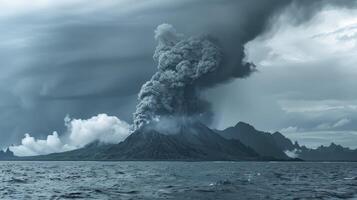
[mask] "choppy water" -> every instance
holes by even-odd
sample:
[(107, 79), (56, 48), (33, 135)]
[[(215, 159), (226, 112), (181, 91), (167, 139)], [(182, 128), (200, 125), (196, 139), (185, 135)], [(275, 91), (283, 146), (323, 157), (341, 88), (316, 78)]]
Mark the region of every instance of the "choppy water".
[(357, 163), (314, 163), (262, 162), (0, 162), (1, 181), (0, 186), (0, 199), (73, 199), (77, 198), (88, 199), (226, 199), (352, 199), (357, 199)]

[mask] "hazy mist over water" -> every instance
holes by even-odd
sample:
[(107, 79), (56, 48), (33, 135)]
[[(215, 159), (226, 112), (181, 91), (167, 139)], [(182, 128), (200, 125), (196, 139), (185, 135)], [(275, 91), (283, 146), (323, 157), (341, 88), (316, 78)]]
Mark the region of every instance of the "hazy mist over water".
[(292, 162), (8, 162), (0, 162), (1, 179), (0, 184), (0, 199), (356, 199), (357, 191), (357, 163), (324, 163)]

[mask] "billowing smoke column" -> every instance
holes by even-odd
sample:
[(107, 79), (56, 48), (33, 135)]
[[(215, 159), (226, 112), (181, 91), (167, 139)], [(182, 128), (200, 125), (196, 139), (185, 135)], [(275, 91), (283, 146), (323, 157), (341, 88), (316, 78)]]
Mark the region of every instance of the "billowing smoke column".
[(298, 24), (311, 18), (317, 10), (323, 7), (327, 1), (328, 5), (345, 6), (356, 6), (357, 2), (346, 0), (273, 0), (267, 1), (252, 0), (248, 1), (224, 1), (222, 5), (231, 6), (237, 11), (239, 18), (233, 20), (235, 25), (226, 29), (214, 26), (209, 32), (219, 37), (220, 41), (221, 52), (217, 45), (208, 37), (192, 37), (186, 38), (182, 35), (177, 33), (175, 29), (169, 24), (163, 24), (157, 27), (155, 34), (155, 39), (159, 42), (154, 55), (154, 59), (158, 64), (158, 71), (152, 76), (151, 80), (143, 85), (138, 98), (139, 102), (134, 117), (134, 130), (153, 121), (163, 121), (163, 118), (171, 117), (175, 118), (183, 116), (189, 117), (194, 116), (199, 116), (210, 111), (209, 104), (200, 98), (198, 90), (207, 87), (211, 87), (220, 83), (224, 83), (235, 78), (241, 78), (248, 77), (255, 69), (254, 64), (245, 62), (245, 52), (244, 45), (258, 36), (268, 28), (272, 19), (280, 14), (280, 12), (287, 8), (293, 17), (290, 18), (294, 23)]
[(171, 24), (163, 24), (158, 26), (155, 32), (155, 39), (159, 42), (154, 55), (154, 59), (158, 64), (158, 71), (152, 76), (151, 80), (145, 83), (142, 87), (138, 97), (139, 102), (134, 116), (134, 130), (153, 121), (158, 121), (163, 117), (192, 116), (201, 114), (205, 112), (207, 103), (200, 98), (198, 91), (204, 86), (199, 83), (206, 76), (214, 72), (220, 67), (221, 57), (221, 53), (219, 47), (212, 42), (207, 36), (185, 38), (182, 34), (177, 33)]

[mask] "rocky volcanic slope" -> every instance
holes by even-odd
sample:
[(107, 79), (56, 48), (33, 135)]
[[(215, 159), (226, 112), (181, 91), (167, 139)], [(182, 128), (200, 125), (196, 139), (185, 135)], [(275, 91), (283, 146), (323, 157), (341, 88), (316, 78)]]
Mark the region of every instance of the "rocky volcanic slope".
[(230, 127), (222, 131), (217, 131), (219, 134), (227, 139), (235, 139), (240, 141), (247, 146), (252, 148), (259, 154), (263, 156), (267, 156), (274, 157), (280, 159), (288, 159), (289, 157), (285, 154), (283, 149), (280, 148), (278, 144), (272, 136), (272, 134), (266, 132), (258, 131), (252, 126), (242, 122), (238, 122), (235, 127)]
[(183, 124), (177, 134), (164, 134), (149, 127), (145, 127), (132, 133), (126, 140), (118, 144), (110, 145), (102, 145), (98, 143), (93, 143), (77, 150), (67, 152), (51, 154), (43, 156), (29, 157), (30, 160), (250, 160), (273, 159), (275, 158), (262, 158), (252, 149), (244, 145), (238, 140), (224, 138), (201, 123)]

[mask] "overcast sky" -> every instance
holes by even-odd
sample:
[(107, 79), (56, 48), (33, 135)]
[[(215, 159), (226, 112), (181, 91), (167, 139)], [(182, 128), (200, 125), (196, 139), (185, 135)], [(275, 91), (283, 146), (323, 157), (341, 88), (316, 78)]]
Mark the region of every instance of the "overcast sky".
[(154, 30), (159, 24), (166, 23), (172, 24), (179, 32), (189, 35), (210, 34), (218, 40), (222, 48), (230, 57), (239, 59), (244, 48), (246, 55), (245, 60), (254, 63), (257, 67), (257, 72), (244, 79), (233, 78), (205, 91), (203, 95), (212, 105), (214, 116), (212, 127), (222, 129), (242, 121), (250, 123), (258, 129), (269, 131), (280, 131), (292, 139), (312, 147), (333, 142), (357, 148), (357, 78), (356, 56), (357, 28), (357, 10), (354, 6), (356, 1), (315, 1), (317, 5), (309, 5), (308, 1), (269, 0), (263, 2), (259, 0), (179, 0), (175, 1), (153, 0), (105, 0), (101, 1), (67, 0), (58, 1), (52, 0), (15, 0), (11, 1), (0, 0), (0, 147), (20, 143), (26, 132), (37, 138), (45, 138), (55, 130), (60, 135), (66, 132), (65, 120), (66, 115), (78, 119), (88, 119), (101, 113), (117, 117), (132, 124), (132, 114), (135, 110), (137, 96), (141, 86), (155, 73), (156, 65), (152, 58), (155, 49)]

